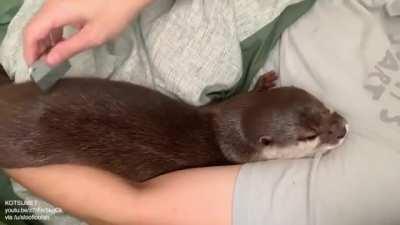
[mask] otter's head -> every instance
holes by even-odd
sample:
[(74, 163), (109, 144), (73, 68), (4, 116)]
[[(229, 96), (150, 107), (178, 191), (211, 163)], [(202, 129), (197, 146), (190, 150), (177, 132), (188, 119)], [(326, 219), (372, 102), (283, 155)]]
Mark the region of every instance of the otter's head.
[[(254, 160), (300, 158), (314, 155), (317, 151), (326, 152), (340, 145), (343, 141), (347, 133), (347, 124), (344, 118), (337, 113), (331, 111), (322, 103), (312, 95), (303, 90), (293, 87), (280, 88), (272, 89), (265, 93), (260, 92), (257, 98), (257, 103), (243, 110), (241, 121), (242, 132), (245, 139), (255, 150), (253, 157)], [(268, 95), (263, 100), (262, 95)]]
[(347, 133), (347, 124), (344, 118), (337, 113), (331, 111), (315, 97), (301, 89), (293, 87), (284, 87), (265, 90), (255, 91), (238, 96), (227, 102), (220, 114), (221, 121), (217, 131), (219, 135), (218, 140), (222, 150), (231, 161), (242, 162), (275, 159), (286, 159), (307, 157), (312, 156), (318, 152), (326, 152), (340, 145), (343, 141)]

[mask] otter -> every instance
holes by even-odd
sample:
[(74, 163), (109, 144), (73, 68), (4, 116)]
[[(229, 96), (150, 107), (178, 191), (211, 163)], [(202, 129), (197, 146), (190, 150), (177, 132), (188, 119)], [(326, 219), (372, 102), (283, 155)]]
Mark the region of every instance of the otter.
[(261, 77), (252, 91), (240, 94), (222, 102), (215, 102), (204, 106), (196, 107), (166, 96), (156, 91), (130, 83), (92, 78), (64, 78), (49, 92), (44, 95), (33, 82), (18, 84), (9, 84), (0, 86), (0, 168), (9, 168), (38, 167), (53, 164), (73, 164), (90, 166), (106, 170), (135, 182), (141, 182), (162, 174), (172, 171), (189, 168), (243, 163), (264, 160), (308, 157), (320, 151), (325, 152), (339, 145), (346, 136), (346, 120), (337, 113), (331, 111), (315, 97), (304, 90), (294, 87), (274, 87), (277, 76), (274, 72), (269, 72)]

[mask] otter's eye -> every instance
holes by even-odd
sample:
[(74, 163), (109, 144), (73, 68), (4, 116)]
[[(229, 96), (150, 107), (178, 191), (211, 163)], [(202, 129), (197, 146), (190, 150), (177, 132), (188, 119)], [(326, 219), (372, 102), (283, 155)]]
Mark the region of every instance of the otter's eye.
[(302, 137), (299, 137), (298, 140), (301, 141), (311, 141), (317, 138), (319, 136), (316, 134), (310, 134), (310, 135)]
[(272, 144), (273, 142), (272, 138), (268, 136), (263, 136), (259, 138), (259, 143), (263, 144), (264, 146), (268, 146)]

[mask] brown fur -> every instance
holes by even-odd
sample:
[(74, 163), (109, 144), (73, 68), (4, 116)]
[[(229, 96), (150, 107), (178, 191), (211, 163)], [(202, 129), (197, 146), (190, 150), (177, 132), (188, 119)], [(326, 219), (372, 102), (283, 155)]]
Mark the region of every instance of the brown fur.
[(2, 85), (11, 83), (11, 82), (7, 74), (1, 64), (0, 66), (0, 86)]
[[(300, 109), (299, 103), (310, 107), (323, 108), (325, 107), (305, 91), (293, 87), (270, 89), (275, 78), (271, 79), (271, 73), (267, 76), (261, 79), (255, 91), (240, 95), (224, 102), (198, 108), (170, 98), (158, 92), (132, 84), (91, 78), (74, 78), (61, 80), (50, 93), (44, 94), (31, 82), (15, 85), (0, 86), (0, 167), (7, 168), (34, 167), (52, 164), (78, 164), (96, 167), (107, 170), (134, 181), (142, 181), (170, 171), (188, 168), (247, 162), (261, 159), (256, 158), (261, 148), (258, 140), (245, 139), (254, 136), (252, 129), (243, 133), (241, 126), (244, 117), (255, 110), (274, 112), (279, 104), (268, 96), (291, 96), (286, 104), (294, 106), (281, 109), (287, 111), (296, 110), (306, 111), (306, 106)], [(282, 111), (282, 121), (290, 122), (299, 118), (293, 116)], [(255, 131), (260, 132), (259, 127)]]

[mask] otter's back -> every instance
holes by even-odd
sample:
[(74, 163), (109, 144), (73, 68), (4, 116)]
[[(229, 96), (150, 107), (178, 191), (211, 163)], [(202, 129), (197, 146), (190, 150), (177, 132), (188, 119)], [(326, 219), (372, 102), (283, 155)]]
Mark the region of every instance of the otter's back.
[[(83, 164), (97, 166), (125, 176), (131, 177), (136, 180), (143, 180), (166, 171), (196, 166), (202, 166), (202, 162), (215, 163), (223, 158), (219, 153), (218, 149), (211, 150), (212, 154), (204, 149), (216, 145), (212, 135), (208, 118), (200, 115), (196, 108), (174, 100), (155, 91), (132, 84), (91, 78), (73, 78), (61, 80), (49, 94), (42, 94), (32, 82), (16, 85), (4, 86), (0, 88), (0, 151), (4, 152), (0, 158), (0, 167), (10, 168), (63, 163)], [(197, 155), (197, 161), (190, 161), (189, 155)], [(135, 171), (134, 174), (124, 174), (128, 171)], [(198, 143), (195, 147), (192, 143)]]

